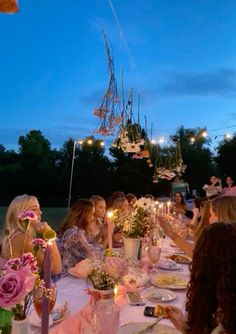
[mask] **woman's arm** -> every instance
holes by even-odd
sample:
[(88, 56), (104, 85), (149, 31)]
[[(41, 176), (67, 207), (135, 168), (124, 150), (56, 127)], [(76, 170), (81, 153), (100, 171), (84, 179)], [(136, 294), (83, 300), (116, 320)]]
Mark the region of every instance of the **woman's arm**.
[(185, 254), (191, 258), (192, 258), (193, 251), (194, 247), (194, 244), (190, 243), (177, 234), (173, 229), (169, 222), (167, 217), (163, 217), (165, 218), (158, 218), (160, 225), (162, 228), (165, 234), (166, 235), (175, 242), (178, 247), (182, 250), (183, 250)]

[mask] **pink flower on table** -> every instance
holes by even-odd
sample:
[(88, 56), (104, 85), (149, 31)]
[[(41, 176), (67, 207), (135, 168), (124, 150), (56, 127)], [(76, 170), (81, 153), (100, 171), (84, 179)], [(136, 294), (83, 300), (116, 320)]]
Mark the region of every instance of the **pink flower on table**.
[(123, 276), (127, 274), (128, 269), (127, 265), (122, 259), (118, 257), (113, 256), (111, 257), (106, 257), (105, 262), (105, 269), (108, 274), (115, 280), (117, 280), (121, 278)]
[(34, 287), (36, 276), (32, 272), (30, 266), (26, 266), (16, 271), (8, 267), (5, 273), (0, 279), (0, 307), (4, 308), (9, 309), (15, 306), (21, 302)]

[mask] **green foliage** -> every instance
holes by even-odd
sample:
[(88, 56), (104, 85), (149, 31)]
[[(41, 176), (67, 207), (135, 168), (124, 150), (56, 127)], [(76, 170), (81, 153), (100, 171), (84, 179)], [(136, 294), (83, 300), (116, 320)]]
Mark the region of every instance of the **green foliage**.
[(223, 140), (221, 141), (216, 149), (216, 155), (215, 160), (220, 172), (222, 176), (226, 176), (224, 177), (231, 176), (235, 181), (236, 179), (236, 168), (235, 170), (236, 162), (236, 135), (235, 133), (231, 140)]

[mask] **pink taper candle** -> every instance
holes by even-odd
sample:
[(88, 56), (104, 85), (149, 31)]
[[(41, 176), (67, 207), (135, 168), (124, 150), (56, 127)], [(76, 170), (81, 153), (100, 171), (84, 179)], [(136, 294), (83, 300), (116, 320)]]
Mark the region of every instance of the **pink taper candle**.
[(108, 232), (108, 247), (111, 251), (112, 249), (112, 242), (113, 226), (112, 228), (113, 223), (111, 219), (113, 215), (113, 212), (112, 211), (108, 211), (107, 214), (107, 216), (108, 220), (107, 218)]
[[(51, 280), (51, 247), (50, 240), (47, 244), (45, 254), (43, 267), (44, 271), (44, 276), (45, 288), (49, 289), (50, 288)], [(47, 298), (43, 298), (42, 305), (42, 319), (41, 330), (41, 334), (48, 334), (49, 330), (49, 299)]]

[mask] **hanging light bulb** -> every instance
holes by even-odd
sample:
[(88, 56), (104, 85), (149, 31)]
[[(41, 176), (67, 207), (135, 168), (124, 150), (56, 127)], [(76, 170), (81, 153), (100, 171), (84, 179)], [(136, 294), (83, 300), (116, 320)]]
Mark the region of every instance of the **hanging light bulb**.
[(201, 137), (206, 138), (207, 136), (206, 130), (205, 132), (204, 130), (201, 134)]
[(93, 142), (92, 139), (88, 139), (87, 142), (90, 146)]
[(195, 137), (191, 137), (190, 140), (191, 143), (194, 143), (196, 141)]
[(227, 140), (231, 139), (232, 138), (231, 134), (227, 133), (224, 135), (224, 139)]

